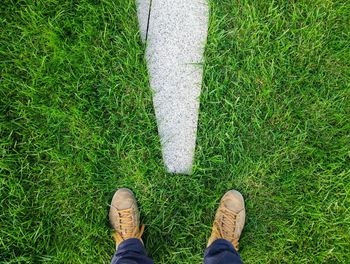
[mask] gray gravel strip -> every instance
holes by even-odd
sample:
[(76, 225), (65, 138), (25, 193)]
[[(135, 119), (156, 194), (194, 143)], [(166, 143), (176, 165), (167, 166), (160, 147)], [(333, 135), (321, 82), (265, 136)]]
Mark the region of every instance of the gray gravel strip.
[[(153, 101), (160, 135), (165, 166), (169, 172), (176, 173), (190, 174), (192, 170), (193, 159), (195, 147), (200, 94), (202, 78), (202, 64), (204, 47), (207, 36), (208, 20), (208, 6), (206, 0), (152, 0), (150, 6), (150, 0), (139, 0), (138, 7), (141, 34), (144, 39), (148, 27), (146, 55), (150, 77), (150, 86), (154, 92)], [(150, 13), (150, 17), (146, 19), (146, 13)], [(147, 7), (147, 10), (140, 10)]]

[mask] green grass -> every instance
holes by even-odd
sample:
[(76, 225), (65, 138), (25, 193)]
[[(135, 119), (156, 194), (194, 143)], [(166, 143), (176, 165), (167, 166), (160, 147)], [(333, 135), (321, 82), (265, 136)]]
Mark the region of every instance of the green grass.
[(210, 0), (211, 9), (194, 174), (190, 176), (170, 175), (164, 171), (149, 85), (143, 47), (139, 36), (134, 0), (46, 1), (4, 0), (0, 5), (1, 14), (0, 63), (1, 67), (0, 92), (0, 263), (108, 263), (114, 251), (107, 216), (109, 202), (116, 188), (126, 186), (134, 190), (139, 201), (142, 219), (146, 225), (145, 242), (148, 251), (157, 263), (200, 263), (217, 204), (222, 194), (231, 187), (240, 190), (246, 198), (247, 222), (241, 241), (241, 254), (245, 263), (350, 263), (350, 41), (349, 30), (350, 2), (345, 0), (288, 1)]

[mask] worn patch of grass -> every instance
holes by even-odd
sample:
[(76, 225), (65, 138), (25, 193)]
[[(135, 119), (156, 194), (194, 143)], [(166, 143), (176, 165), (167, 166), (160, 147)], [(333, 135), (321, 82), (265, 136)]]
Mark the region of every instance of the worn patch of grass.
[(139, 200), (142, 218), (146, 224), (145, 243), (150, 254), (157, 263), (200, 263), (218, 201), (225, 191), (232, 188), (240, 190), (246, 198), (247, 222), (241, 242), (241, 254), (245, 263), (350, 263), (350, 182), (349, 149), (350, 116), (349, 23), (350, 5), (348, 1), (210, 1), (211, 12), (197, 144), (195, 171), (192, 176), (169, 175), (164, 172), (142, 44), (139, 35), (134, 1), (18, 1), (4, 0), (1, 5), (0, 54), (1, 58), (0, 117), (0, 202), (0, 259), (4, 263), (108, 263), (114, 251), (107, 220), (108, 204), (116, 188), (127, 186), (134, 190)]

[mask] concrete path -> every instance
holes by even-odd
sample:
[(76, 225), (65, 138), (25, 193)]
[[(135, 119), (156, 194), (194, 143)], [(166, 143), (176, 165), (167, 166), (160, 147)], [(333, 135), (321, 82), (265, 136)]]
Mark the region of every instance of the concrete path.
[(165, 166), (169, 172), (176, 173), (191, 174), (195, 147), (200, 94), (202, 78), (202, 65), (204, 48), (207, 36), (208, 20), (208, 6), (206, 0), (137, 0), (141, 37), (146, 40), (147, 47), (146, 54), (150, 78), (150, 86), (154, 92), (153, 101), (160, 135)]

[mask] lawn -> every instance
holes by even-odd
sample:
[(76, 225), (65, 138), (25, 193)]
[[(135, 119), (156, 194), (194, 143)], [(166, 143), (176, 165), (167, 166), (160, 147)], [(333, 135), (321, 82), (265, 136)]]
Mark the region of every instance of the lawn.
[(228, 189), (240, 190), (246, 199), (247, 221), (241, 241), (241, 255), (245, 263), (350, 263), (350, 2), (346, 0), (255, 1), (210, 0), (210, 25), (206, 49), (194, 173), (190, 176), (167, 174), (163, 166), (144, 54), (145, 48), (140, 40), (134, 0), (46, 1), (3, 0), (1, 4), (0, 59), (1, 70), (0, 89), (0, 263), (109, 263), (114, 249), (107, 217), (109, 202), (117, 187), (129, 187), (135, 192), (140, 205), (142, 221), (146, 224), (144, 240), (148, 251), (157, 263), (200, 263), (219, 199)]

